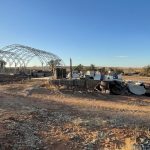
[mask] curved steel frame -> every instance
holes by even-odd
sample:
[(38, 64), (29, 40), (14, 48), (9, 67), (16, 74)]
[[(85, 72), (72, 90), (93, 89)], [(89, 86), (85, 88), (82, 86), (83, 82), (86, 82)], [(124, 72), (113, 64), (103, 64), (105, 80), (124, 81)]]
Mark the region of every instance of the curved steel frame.
[(14, 45), (11, 45), (4, 47), (0, 50), (0, 59), (5, 60), (9, 65), (10, 66), (14, 65), (16, 67), (26, 67), (33, 58), (34, 57), (38, 57), (42, 65), (43, 66), (47, 66), (49, 61), (54, 60), (59, 60), (60, 64), (58, 65), (63, 66), (64, 66), (64, 63), (62, 59), (56, 55), (52, 53), (37, 49), (22, 45), (16, 44), (12, 44)]

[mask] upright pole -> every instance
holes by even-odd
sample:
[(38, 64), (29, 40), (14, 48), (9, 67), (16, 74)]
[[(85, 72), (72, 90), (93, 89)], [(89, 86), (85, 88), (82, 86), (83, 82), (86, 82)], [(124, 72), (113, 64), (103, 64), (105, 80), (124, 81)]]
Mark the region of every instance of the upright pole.
[(71, 78), (72, 80), (72, 59), (70, 57), (70, 68)]
[(62, 72), (61, 70), (62, 76), (62, 80), (63, 78), (63, 68), (61, 66)]
[(42, 71), (44, 71), (43, 66), (43, 61), (42, 64)]
[(15, 72), (16, 74), (16, 69), (17, 65), (15, 61)]

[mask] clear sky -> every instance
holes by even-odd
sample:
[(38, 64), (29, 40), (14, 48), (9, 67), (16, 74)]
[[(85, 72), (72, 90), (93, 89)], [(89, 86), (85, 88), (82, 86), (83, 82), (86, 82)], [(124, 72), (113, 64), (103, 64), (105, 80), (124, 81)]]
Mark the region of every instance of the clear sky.
[(63, 59), (67, 66), (69, 63), (69, 59), (71, 56), (74, 65), (80, 64), (87, 65), (94, 64), (97, 66), (136, 66), (134, 67), (144, 66), (150, 64), (150, 0), (0, 0), (0, 48), (10, 44), (21, 44), (41, 49), (55, 53)]

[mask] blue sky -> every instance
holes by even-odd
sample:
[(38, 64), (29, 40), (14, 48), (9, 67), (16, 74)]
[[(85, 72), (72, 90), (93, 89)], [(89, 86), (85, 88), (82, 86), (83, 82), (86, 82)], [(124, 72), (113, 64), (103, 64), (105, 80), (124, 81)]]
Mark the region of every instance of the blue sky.
[(150, 0), (0, 0), (0, 48), (10, 44), (22, 44), (52, 52), (61, 57), (67, 66), (69, 63), (69, 59), (71, 56), (74, 65), (80, 64), (87, 65), (94, 64), (97, 66), (127, 66), (138, 67), (150, 64)]

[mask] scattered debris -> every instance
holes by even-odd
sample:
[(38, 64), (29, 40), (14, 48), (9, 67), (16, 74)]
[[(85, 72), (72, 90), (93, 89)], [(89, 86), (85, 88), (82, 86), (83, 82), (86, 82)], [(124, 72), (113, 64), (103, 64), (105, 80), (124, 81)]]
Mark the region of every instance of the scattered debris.
[(127, 96), (132, 94), (137, 95), (144, 95), (148, 96), (150, 95), (149, 92), (150, 87), (146, 89), (146, 87), (143, 83), (139, 82), (136, 83), (128, 81), (129, 82), (126, 82), (122, 80), (118, 80), (118, 79), (102, 81), (94, 80), (89, 80), (91, 79), (85, 80), (66, 80), (62, 79), (64, 80), (54, 80), (50, 81), (50, 84), (53, 84), (57, 86), (66, 86), (68, 90), (69, 89), (73, 89), (71, 90), (76, 91), (80, 94), (84, 93), (81, 91), (89, 91), (89, 90), (93, 92), (96, 91), (103, 92), (107, 94), (120, 95), (127, 95)]
[(18, 149), (22, 150), (27, 149), (42, 149), (46, 150), (51, 149), (58, 149), (93, 150), (101, 149), (104, 150), (122, 150), (132, 148), (137, 150), (141, 148), (149, 149), (150, 143), (149, 125), (150, 119), (146, 116), (150, 111), (149, 97), (127, 96), (118, 96), (112, 95), (94, 96), (92, 91), (87, 92), (81, 90), (64, 94), (63, 91), (49, 85), (44, 85), (40, 80), (38, 85), (37, 82), (21, 84), (14, 84), (11, 86), (4, 85), (0, 86), (0, 149)]

